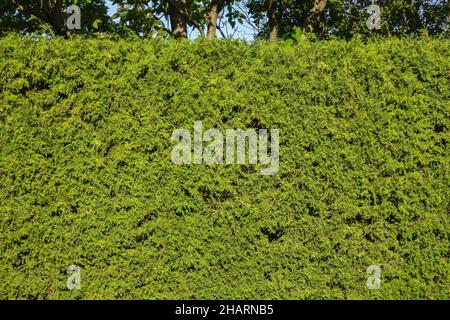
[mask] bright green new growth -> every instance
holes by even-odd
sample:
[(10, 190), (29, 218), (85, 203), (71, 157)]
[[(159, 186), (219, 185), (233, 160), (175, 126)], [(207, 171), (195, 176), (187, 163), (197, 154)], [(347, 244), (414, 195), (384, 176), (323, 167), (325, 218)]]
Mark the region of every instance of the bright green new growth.
[[(230, 41), (127, 41), (71, 39), (35, 40), (9, 36), (0, 41), (0, 298), (43, 299), (100, 299), (113, 298), (278, 299), (349, 298), (450, 299), (450, 248), (449, 99), (450, 41), (426, 38), (375, 40), (369, 43), (329, 41), (285, 47), (280, 44), (248, 44)], [(195, 120), (202, 120), (206, 128), (272, 128), (280, 130), (280, 167), (276, 176), (260, 176), (259, 165), (177, 165), (171, 162), (172, 132), (181, 127), (192, 131)], [(81, 268), (81, 290), (68, 291), (66, 269), (73, 264)], [(381, 289), (369, 290), (366, 285), (368, 266), (381, 266)]]

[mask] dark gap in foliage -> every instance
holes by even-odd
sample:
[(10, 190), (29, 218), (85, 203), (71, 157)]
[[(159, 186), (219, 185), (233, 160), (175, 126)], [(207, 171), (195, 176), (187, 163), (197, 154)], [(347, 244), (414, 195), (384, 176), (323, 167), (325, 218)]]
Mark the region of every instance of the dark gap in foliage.
[(279, 226), (269, 227), (264, 227), (260, 229), (260, 230), (264, 235), (268, 237), (269, 242), (272, 242), (277, 240), (281, 238), (286, 233), (284, 229), (278, 225)]
[(434, 132), (436, 133), (440, 133), (444, 131), (447, 128), (444, 125), (440, 124), (435, 124), (434, 128)]

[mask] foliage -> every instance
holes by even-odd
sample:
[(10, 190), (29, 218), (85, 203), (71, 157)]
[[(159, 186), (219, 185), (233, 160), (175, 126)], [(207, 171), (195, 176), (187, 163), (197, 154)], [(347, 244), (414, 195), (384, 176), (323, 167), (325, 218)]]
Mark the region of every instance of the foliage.
[[(66, 8), (72, 4), (80, 5), (82, 13), (82, 29), (75, 32), (87, 35), (102, 35), (106, 32), (121, 35), (133, 34), (143, 38), (152, 37), (156, 34), (170, 35), (170, 16), (176, 14), (169, 9), (169, 3), (175, 3), (187, 25), (195, 36), (204, 36), (207, 32), (209, 15), (214, 1), (210, 0), (111, 0), (118, 10), (109, 17), (105, 0), (51, 0), (41, 1), (11, 0), (0, 0), (0, 34), (15, 31), (26, 33), (68, 35), (61, 31), (62, 23), (67, 15), (61, 12), (45, 11), (43, 6), (62, 1), (62, 7)], [(358, 1), (352, 0), (322, 0), (325, 8), (314, 14), (310, 13), (319, 0), (285, 0), (283, 1), (273, 1), (275, 5), (273, 26), (276, 27), (281, 37), (289, 37), (298, 28), (304, 28), (306, 32), (314, 32), (318, 39), (327, 39), (331, 36), (347, 39), (357, 36), (370, 37), (375, 35), (418, 36), (425, 29), (430, 36), (449, 35), (450, 4), (448, 0), (378, 0), (374, 2), (381, 7), (381, 30), (369, 30), (366, 25), (369, 15), (366, 9), (372, 2), (371, 0)], [(267, 37), (269, 33), (268, 13), (272, 2), (267, 0), (220, 0), (219, 19), (232, 29), (242, 31), (251, 28), (257, 37)], [(306, 21), (313, 22), (314, 30), (308, 30), (305, 26)], [(28, 4), (27, 10), (18, 11), (18, 4)], [(53, 19), (62, 15), (64, 19)], [(220, 28), (220, 34), (226, 35)]]
[[(320, 38), (326, 38), (331, 35), (348, 39), (356, 35), (371, 36), (375, 34), (403, 36), (408, 35), (418, 35), (422, 29), (427, 29), (430, 35), (449, 34), (449, 22), (450, 8), (448, 0), (440, 0), (436, 1), (424, 0), (378, 0), (374, 2), (381, 7), (381, 31), (372, 31), (367, 28), (366, 22), (369, 15), (365, 9), (373, 2), (369, 0), (359, 1), (351, 0), (327, 0), (326, 9), (320, 15), (319, 24), (314, 32)], [(295, 27), (302, 26), (315, 0), (287, 0), (277, 7), (278, 26), (281, 34), (290, 34)], [(265, 25), (260, 36), (264, 37), (268, 34), (267, 7), (267, 0), (246, 0), (245, 2), (255, 23)]]
[[(0, 0), (0, 34), (15, 31), (19, 31), (25, 33), (44, 33), (49, 34), (53, 33), (58, 34), (57, 25), (55, 25), (56, 16), (62, 15), (65, 20), (70, 14), (65, 13), (65, 9), (72, 5), (76, 5), (80, 7), (81, 11), (81, 30), (77, 30), (78, 33), (88, 33), (93, 34), (100, 31), (112, 31), (112, 22), (110, 18), (107, 14), (107, 7), (104, 0), (66, 0), (62, 1), (62, 12), (50, 10), (50, 3), (56, 3), (54, 1), (28, 1)], [(26, 4), (27, 10), (17, 10), (18, 4)], [(32, 14), (37, 14), (41, 17), (39, 18)], [(42, 6), (47, 2), (47, 7)], [(42, 9), (46, 8), (47, 12)]]
[[(155, 38), (143, 41), (23, 38), (13, 34), (0, 39), (0, 287), (0, 298), (47, 299), (168, 299), (173, 298), (218, 299), (320, 299), (324, 298), (371, 299), (450, 299), (449, 159), (449, 41), (429, 38), (372, 40), (363, 45), (360, 40), (311, 42), (301, 41), (296, 45), (258, 43), (253, 45), (235, 41), (163, 41)], [(203, 120), (204, 127), (280, 129), (280, 171), (274, 176), (259, 176), (258, 165), (175, 165), (170, 161), (172, 131), (178, 128), (192, 129), (195, 120)], [(67, 290), (65, 269), (71, 265), (81, 266), (81, 291)], [(366, 268), (371, 265), (381, 265), (381, 290), (368, 290)]]
[(294, 27), (291, 32), (290, 34), (286, 35), (283, 37), (284, 43), (285, 45), (290, 46), (291, 46), (297, 43), (297, 44), (301, 41), (315, 41), (317, 40), (317, 36), (313, 33), (309, 33), (305, 32), (300, 28), (298, 27)]

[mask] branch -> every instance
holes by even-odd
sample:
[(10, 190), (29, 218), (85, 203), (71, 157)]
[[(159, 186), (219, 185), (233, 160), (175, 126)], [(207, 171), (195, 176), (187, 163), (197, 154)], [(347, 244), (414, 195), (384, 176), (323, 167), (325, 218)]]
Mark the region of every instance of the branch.
[(218, 31), (222, 34), (221, 35), (224, 39), (228, 37), (224, 34), (224, 33), (219, 25), (216, 26), (217, 30), (220, 30)]
[(315, 0), (312, 8), (309, 12), (304, 22), (303, 27), (304, 31), (307, 32), (313, 32), (314, 28), (318, 21), (319, 16), (325, 9), (327, 4), (327, 0)]
[(248, 18), (248, 13), (238, 4), (240, 3), (236, 3), (235, 5), (244, 15), (244, 19), (247, 23), (255, 32), (259, 32), (259, 28), (253, 24), (253, 23), (249, 17)]
[(24, 4), (19, 2), (19, 0), (13, 0), (13, 4), (16, 6), (17, 10), (29, 15), (31, 15), (43, 21), (44, 22), (48, 22), (47, 18), (44, 13), (40, 11), (35, 8), (30, 7)]

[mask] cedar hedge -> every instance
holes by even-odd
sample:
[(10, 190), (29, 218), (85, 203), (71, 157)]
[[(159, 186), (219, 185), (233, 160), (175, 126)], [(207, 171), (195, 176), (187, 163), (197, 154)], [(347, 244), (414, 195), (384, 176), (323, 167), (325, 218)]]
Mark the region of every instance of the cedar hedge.
[[(307, 42), (293, 46), (263, 43), (248, 44), (237, 41), (131, 41), (111, 39), (48, 39), (8, 35), (0, 41), (0, 297), (11, 299), (219, 299), (319, 299), (330, 298), (363, 299), (450, 299), (450, 247), (449, 100), (450, 40), (441, 39), (389, 39)], [(257, 165), (176, 165), (171, 162), (172, 132), (178, 128), (192, 129), (195, 120), (203, 120), (204, 127), (280, 129), (280, 169), (275, 176), (261, 176)], [(65, 269), (73, 264), (81, 267), (81, 290), (67, 290)], [(381, 290), (367, 289), (367, 266), (381, 266)]]

